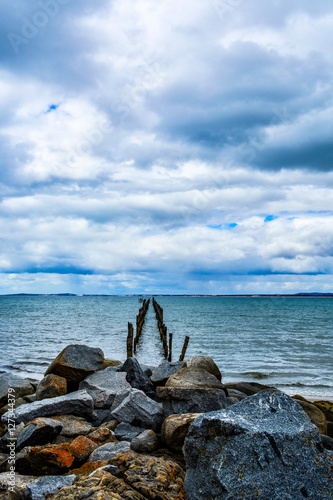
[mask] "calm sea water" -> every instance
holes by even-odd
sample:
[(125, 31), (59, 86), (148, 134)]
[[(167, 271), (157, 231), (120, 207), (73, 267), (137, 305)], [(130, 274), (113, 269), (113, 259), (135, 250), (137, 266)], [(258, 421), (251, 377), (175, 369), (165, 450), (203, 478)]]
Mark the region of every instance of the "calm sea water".
[[(164, 309), (164, 320), (169, 332), (174, 333), (173, 360), (179, 357), (185, 335), (190, 335), (190, 340), (187, 356), (200, 354), (211, 356), (220, 368), (224, 382), (247, 380), (273, 385), (290, 394), (300, 394), (310, 397), (333, 397), (333, 298), (196, 297), (155, 297)], [(134, 322), (140, 305), (137, 297), (31, 297), (12, 297), (0, 296), (0, 372), (11, 371), (24, 376), (41, 379), (48, 365), (61, 350), (69, 344), (79, 343), (102, 348), (106, 358), (124, 360), (126, 356), (127, 321)], [(138, 361), (150, 365), (157, 365), (163, 360), (163, 354), (152, 303), (148, 311), (141, 341), (137, 353)]]

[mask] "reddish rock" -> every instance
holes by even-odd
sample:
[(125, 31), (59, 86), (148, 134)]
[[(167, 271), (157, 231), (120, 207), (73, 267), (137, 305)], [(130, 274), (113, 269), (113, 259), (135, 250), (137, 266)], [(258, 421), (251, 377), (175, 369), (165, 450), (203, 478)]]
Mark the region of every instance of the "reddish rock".
[(117, 440), (112, 431), (111, 432), (109, 428), (103, 427), (101, 427), (88, 434), (88, 438), (95, 442), (97, 445), (101, 445), (106, 443), (109, 442), (116, 442)]
[(18, 473), (36, 475), (56, 475), (66, 473), (72, 465), (74, 461), (74, 457), (71, 451), (69, 444), (63, 444), (59, 445), (49, 445), (45, 447), (39, 446), (30, 448), (30, 447), (25, 448), (21, 453), (17, 454), (16, 461), (16, 469)]
[(94, 441), (85, 436), (79, 436), (73, 440), (69, 448), (71, 452), (75, 458), (78, 463), (82, 462), (88, 458), (89, 456), (98, 446)]
[(49, 374), (40, 381), (37, 387), (36, 394), (36, 400), (38, 401), (44, 399), (60, 396), (67, 394), (67, 382), (66, 378), (53, 374)]
[(71, 474), (74, 474), (78, 476), (85, 476), (90, 474), (96, 470), (107, 465), (108, 465), (109, 462), (105, 460), (100, 460), (102, 461), (91, 462), (87, 462), (80, 467), (75, 469), (71, 469)]

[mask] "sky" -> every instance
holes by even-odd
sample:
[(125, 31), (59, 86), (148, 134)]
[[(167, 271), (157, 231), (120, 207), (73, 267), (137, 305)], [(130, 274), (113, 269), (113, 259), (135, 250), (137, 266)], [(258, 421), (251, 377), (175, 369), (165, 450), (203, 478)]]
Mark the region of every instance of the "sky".
[(333, 97), (333, 3), (321, 0), (176, 0), (14, 0), (2, 0), (0, 59), (0, 294), (22, 293), (151, 294), (233, 294), (333, 292)]

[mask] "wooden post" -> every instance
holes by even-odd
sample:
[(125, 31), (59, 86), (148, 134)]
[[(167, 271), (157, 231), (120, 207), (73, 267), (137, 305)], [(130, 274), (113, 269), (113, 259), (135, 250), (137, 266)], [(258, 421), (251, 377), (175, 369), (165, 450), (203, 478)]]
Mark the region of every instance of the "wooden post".
[(171, 333), (169, 333), (169, 351), (168, 362), (171, 362), (172, 360), (172, 342), (173, 334)]
[(128, 327), (127, 346), (127, 358), (132, 357), (133, 355), (133, 325), (130, 323), (128, 323)]
[(179, 360), (179, 361), (183, 361), (186, 353), (187, 348), (189, 341), (190, 338), (187, 336), (186, 335), (185, 339), (181, 354)]

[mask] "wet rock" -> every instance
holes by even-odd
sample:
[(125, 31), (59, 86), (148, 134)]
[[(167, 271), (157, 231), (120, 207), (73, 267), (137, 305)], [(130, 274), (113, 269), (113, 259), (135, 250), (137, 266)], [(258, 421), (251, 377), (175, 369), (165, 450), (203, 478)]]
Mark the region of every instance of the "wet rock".
[(123, 422), (119, 424), (118, 425), (115, 430), (115, 434), (116, 438), (120, 441), (127, 441), (131, 442), (137, 436), (142, 433), (142, 428), (137, 426), (134, 426), (128, 423)]
[(36, 396), (36, 400), (39, 401), (48, 398), (52, 398), (64, 395), (67, 393), (67, 382), (66, 378), (58, 376), (59, 375), (49, 374), (40, 381), (37, 387)]
[(174, 387), (188, 389), (219, 389), (224, 390), (224, 387), (218, 379), (213, 375), (203, 370), (198, 369), (190, 367), (182, 367), (173, 375), (169, 378), (164, 387)]
[(171, 362), (163, 361), (156, 369), (151, 376), (151, 380), (155, 386), (164, 386), (167, 381), (171, 375), (175, 374), (184, 364), (184, 362), (174, 361), (176, 362)]
[(16, 455), (16, 468), (17, 472), (23, 474), (23, 473), (31, 475), (58, 475), (68, 472), (73, 463), (75, 458), (71, 451), (69, 443), (58, 445), (53, 445), (30, 447), (26, 447)]
[(89, 375), (103, 366), (104, 356), (102, 349), (94, 348), (83, 345), (74, 344), (68, 346), (58, 355), (45, 372), (45, 376), (49, 374), (54, 374), (66, 378), (70, 386), (76, 386)]
[(187, 470), (185, 482), (185, 488), (188, 500), (198, 500), (210, 498), (228, 499), (235, 498), (260, 498), (272, 500), (280, 500), (285, 497), (300, 500), (307, 498), (326, 500), (332, 499), (333, 487), (332, 455), (323, 447), (318, 429), (310, 421), (308, 417), (294, 400), (282, 392), (275, 390), (266, 390), (247, 398), (223, 411), (206, 414), (196, 419), (190, 427), (185, 442), (184, 447)]
[[(89, 394), (84, 390), (50, 399), (46, 399), (32, 403), (23, 405), (17, 408), (16, 407), (14, 419), (16, 423), (22, 422), (27, 423), (36, 418), (41, 417), (49, 417), (64, 414), (70, 414), (76, 416), (81, 416), (87, 418), (88, 420), (92, 420), (94, 416), (93, 411), (93, 400)], [(2, 421), (6, 423), (10, 413), (5, 413), (2, 417)]]
[(307, 401), (294, 398), (299, 404), (305, 412), (309, 417), (312, 423), (317, 426), (318, 429), (321, 434), (327, 434), (327, 423), (326, 418), (323, 412), (316, 406)]
[(119, 454), (130, 450), (130, 443), (125, 441), (121, 442), (117, 442), (107, 443), (103, 445), (98, 447), (97, 449), (93, 451), (89, 457), (88, 462), (95, 462), (104, 460), (108, 460), (118, 455)]
[[(274, 389), (274, 387), (269, 386), (262, 384), (254, 382), (231, 382), (233, 383), (228, 383), (224, 384), (224, 386), (227, 390), (238, 391), (248, 396), (254, 395), (263, 390), (272, 389)], [(237, 394), (232, 394), (232, 392), (230, 392), (230, 396), (236, 396), (237, 398)]]
[(118, 368), (118, 372), (125, 372), (127, 381), (132, 387), (136, 389), (141, 390), (150, 397), (155, 398), (156, 396), (155, 392), (154, 392), (152, 383), (148, 376), (144, 373), (139, 363), (135, 358), (131, 357), (126, 360), (122, 366)]
[(184, 360), (184, 367), (203, 370), (211, 374), (217, 378), (221, 383), (222, 377), (221, 372), (211, 357), (207, 356), (193, 356)]
[(71, 452), (75, 458), (75, 463), (81, 463), (87, 459), (91, 454), (98, 446), (94, 441), (85, 436), (78, 436), (71, 443), (69, 448)]
[(147, 429), (131, 440), (131, 446), (130, 444), (132, 450), (138, 453), (150, 453), (156, 450), (158, 446), (158, 438), (154, 431)]
[(188, 414), (171, 415), (165, 419), (162, 426), (161, 435), (162, 443), (166, 445), (170, 449), (176, 452), (181, 452), (189, 427), (193, 422), (197, 418), (202, 414), (200, 413), (192, 413)]
[(95, 408), (110, 408), (118, 392), (123, 390), (130, 389), (130, 385), (126, 380), (126, 373), (116, 372), (112, 366), (101, 371), (98, 371), (87, 377), (79, 384), (79, 388), (87, 390), (94, 400), (94, 404)]
[(224, 390), (214, 389), (182, 389), (170, 387), (158, 387), (156, 390), (158, 396), (162, 401), (165, 418), (173, 414), (198, 413), (204, 413), (219, 410), (226, 407), (226, 398)]
[(141, 426), (147, 428), (151, 428), (152, 430), (156, 430), (161, 426), (164, 417), (163, 412), (162, 405), (152, 400), (142, 391), (133, 388), (130, 393), (122, 402), (119, 406), (112, 411), (112, 416), (119, 421)]
[(53, 417), (62, 424), (63, 428), (60, 434), (67, 437), (76, 437), (79, 435), (86, 435), (90, 433), (92, 428), (92, 424), (84, 419), (84, 418), (72, 415), (58, 415)]
[(11, 373), (5, 373), (0, 375), (0, 408), (8, 404), (8, 391), (9, 387), (12, 391), (12, 394), (15, 398), (17, 407), (17, 400), (35, 392), (34, 386), (29, 381)]
[(53, 495), (57, 493), (61, 488), (71, 486), (74, 482), (77, 476), (73, 475), (66, 476), (49, 476), (43, 477), (36, 481), (28, 484), (25, 494), (25, 497), (30, 500), (41, 500), (45, 499), (47, 495)]
[(46, 444), (52, 441), (61, 431), (63, 427), (61, 423), (57, 420), (48, 418), (38, 418), (27, 424), (19, 434), (17, 438), (16, 448), (18, 452), (19, 451), (26, 446), (30, 446), (41, 445)]
[(101, 427), (92, 432), (87, 436), (92, 440), (99, 446), (107, 442), (113, 442), (117, 441), (117, 440), (114, 433), (110, 429), (103, 427)]

